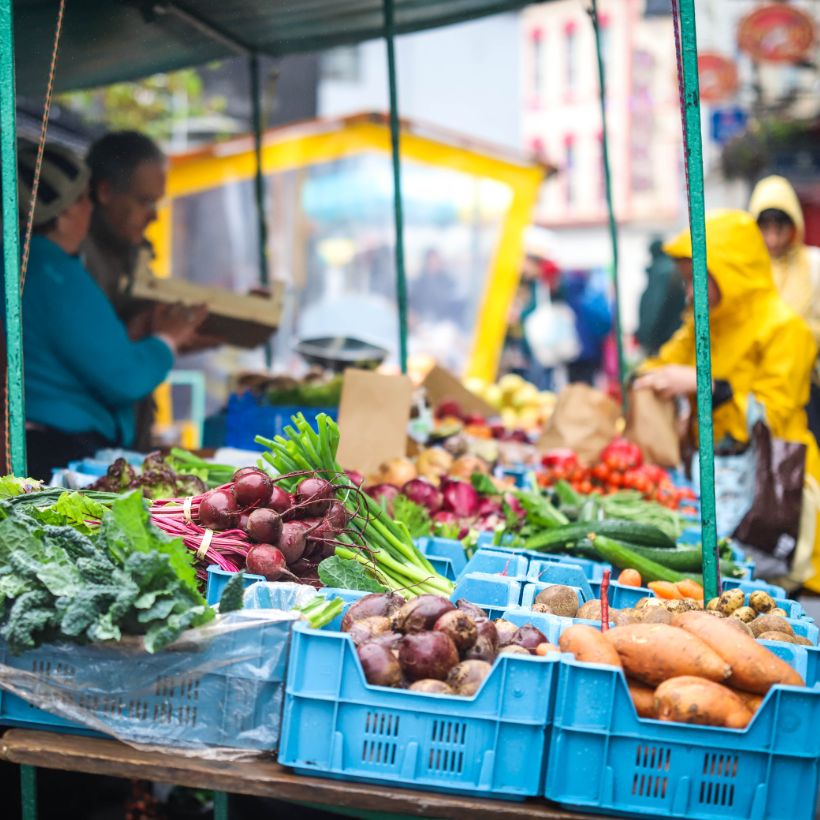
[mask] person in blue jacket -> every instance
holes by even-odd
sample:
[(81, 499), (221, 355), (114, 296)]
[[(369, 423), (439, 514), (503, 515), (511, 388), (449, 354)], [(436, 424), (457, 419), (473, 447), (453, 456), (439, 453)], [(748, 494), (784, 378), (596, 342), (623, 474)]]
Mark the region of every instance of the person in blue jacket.
[[(89, 229), (92, 207), (88, 189), (89, 172), (81, 159), (62, 146), (46, 145), (33, 220), (33, 234), (23, 293), (23, 343), (28, 475), (48, 480), (52, 468), (92, 455), (97, 449), (109, 446), (130, 446), (135, 434), (134, 405), (162, 383), (172, 367), (177, 348), (190, 340), (207, 314), (205, 307), (186, 308), (180, 305), (159, 306), (152, 316), (152, 335), (134, 342), (108, 299), (81, 262), (77, 253)], [(36, 153), (35, 146), (22, 145), (18, 159), (19, 197), (23, 223), (31, 199)]]

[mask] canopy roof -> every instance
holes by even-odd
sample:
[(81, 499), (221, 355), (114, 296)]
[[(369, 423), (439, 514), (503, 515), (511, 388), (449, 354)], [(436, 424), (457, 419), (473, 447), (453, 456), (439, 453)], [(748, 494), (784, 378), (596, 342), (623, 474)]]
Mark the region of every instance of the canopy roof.
[[(56, 86), (58, 90), (87, 88), (205, 63), (246, 51), (273, 56), (322, 49), (378, 37), (384, 35), (383, 0), (145, 0), (67, 0)], [(58, 7), (57, 0), (14, 0), (18, 92), (25, 94), (43, 93)], [(528, 6), (532, 0), (394, 0), (396, 33), (410, 33)]]

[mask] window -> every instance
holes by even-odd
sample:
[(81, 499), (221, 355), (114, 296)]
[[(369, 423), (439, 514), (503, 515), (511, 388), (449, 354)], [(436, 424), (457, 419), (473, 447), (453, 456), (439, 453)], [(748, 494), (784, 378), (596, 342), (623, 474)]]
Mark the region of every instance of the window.
[(534, 104), (537, 107), (543, 98), (544, 90), (544, 73), (543, 69), (544, 51), (542, 33), (540, 29), (533, 29), (531, 36), (531, 62), (533, 98)]
[(575, 23), (568, 25), (565, 29), (565, 82), (567, 91), (571, 92), (575, 90), (577, 79), (577, 33)]
[(575, 141), (573, 136), (569, 135), (565, 139), (564, 181), (565, 199), (566, 205), (571, 208), (574, 204), (576, 199), (575, 182), (576, 170)]
[(346, 46), (332, 49), (320, 55), (320, 71), (321, 79), (354, 83), (359, 81), (361, 73), (361, 58), (359, 46)]

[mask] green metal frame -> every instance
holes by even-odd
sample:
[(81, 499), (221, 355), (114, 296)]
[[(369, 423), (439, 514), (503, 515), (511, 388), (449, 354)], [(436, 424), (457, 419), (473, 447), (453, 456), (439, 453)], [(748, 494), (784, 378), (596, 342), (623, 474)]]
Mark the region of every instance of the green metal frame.
[(708, 599), (717, 596), (719, 588), (719, 568), (717, 548), (716, 511), (714, 484), (714, 445), (712, 394), (711, 355), (706, 248), (704, 181), (698, 72), (695, 0), (680, 0), (680, 19), (684, 124), (685, 128), (685, 156), (688, 173), (688, 193), (689, 217), (692, 245), (695, 336), (696, 350), (698, 435), (699, 439), (703, 574), (705, 594)]

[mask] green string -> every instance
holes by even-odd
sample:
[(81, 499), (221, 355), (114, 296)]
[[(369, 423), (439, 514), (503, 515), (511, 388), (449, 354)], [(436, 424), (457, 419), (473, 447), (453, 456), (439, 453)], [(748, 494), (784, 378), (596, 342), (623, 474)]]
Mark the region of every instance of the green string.
[(398, 98), (396, 76), (396, 65), (394, 35), (394, 9), (393, 0), (384, 0), (385, 35), (387, 51), (390, 115), (390, 124), (394, 201), (396, 285), (399, 328), (399, 358), (402, 373), (407, 373), (408, 344), (407, 339), (407, 290), (404, 255), (403, 216), (401, 184), (400, 127), (398, 112)]
[(606, 90), (605, 67), (603, 58), (597, 0), (592, 0), (590, 15), (594, 33), (599, 83), (599, 97), (601, 112), (602, 134), (602, 155), (608, 223), (612, 253), (612, 274), (614, 293), (614, 322), (618, 361), (618, 370), (622, 404), (625, 412), (626, 406), (626, 366), (621, 325), (621, 307), (619, 273), (619, 248), (618, 231), (614, 208), (609, 153), (606, 102)]
[(26, 476), (25, 417), (23, 383), (22, 332), (22, 305), (20, 279), (20, 260), (18, 206), (14, 56), (14, 44), (12, 0), (0, 0), (0, 157), (2, 161), (2, 209), (4, 261), (5, 325), (7, 353), (7, 378), (8, 384), (6, 414), (6, 457), (13, 472), (19, 476)]
[(689, 217), (692, 245), (694, 307), (697, 381), (697, 406), (699, 434), (703, 575), (706, 600), (717, 596), (719, 590), (714, 473), (714, 440), (712, 410), (711, 348), (709, 318), (703, 163), (697, 55), (696, 17), (694, 0), (680, 0), (680, 29), (684, 119), (685, 127), (685, 155), (688, 174), (688, 193)]

